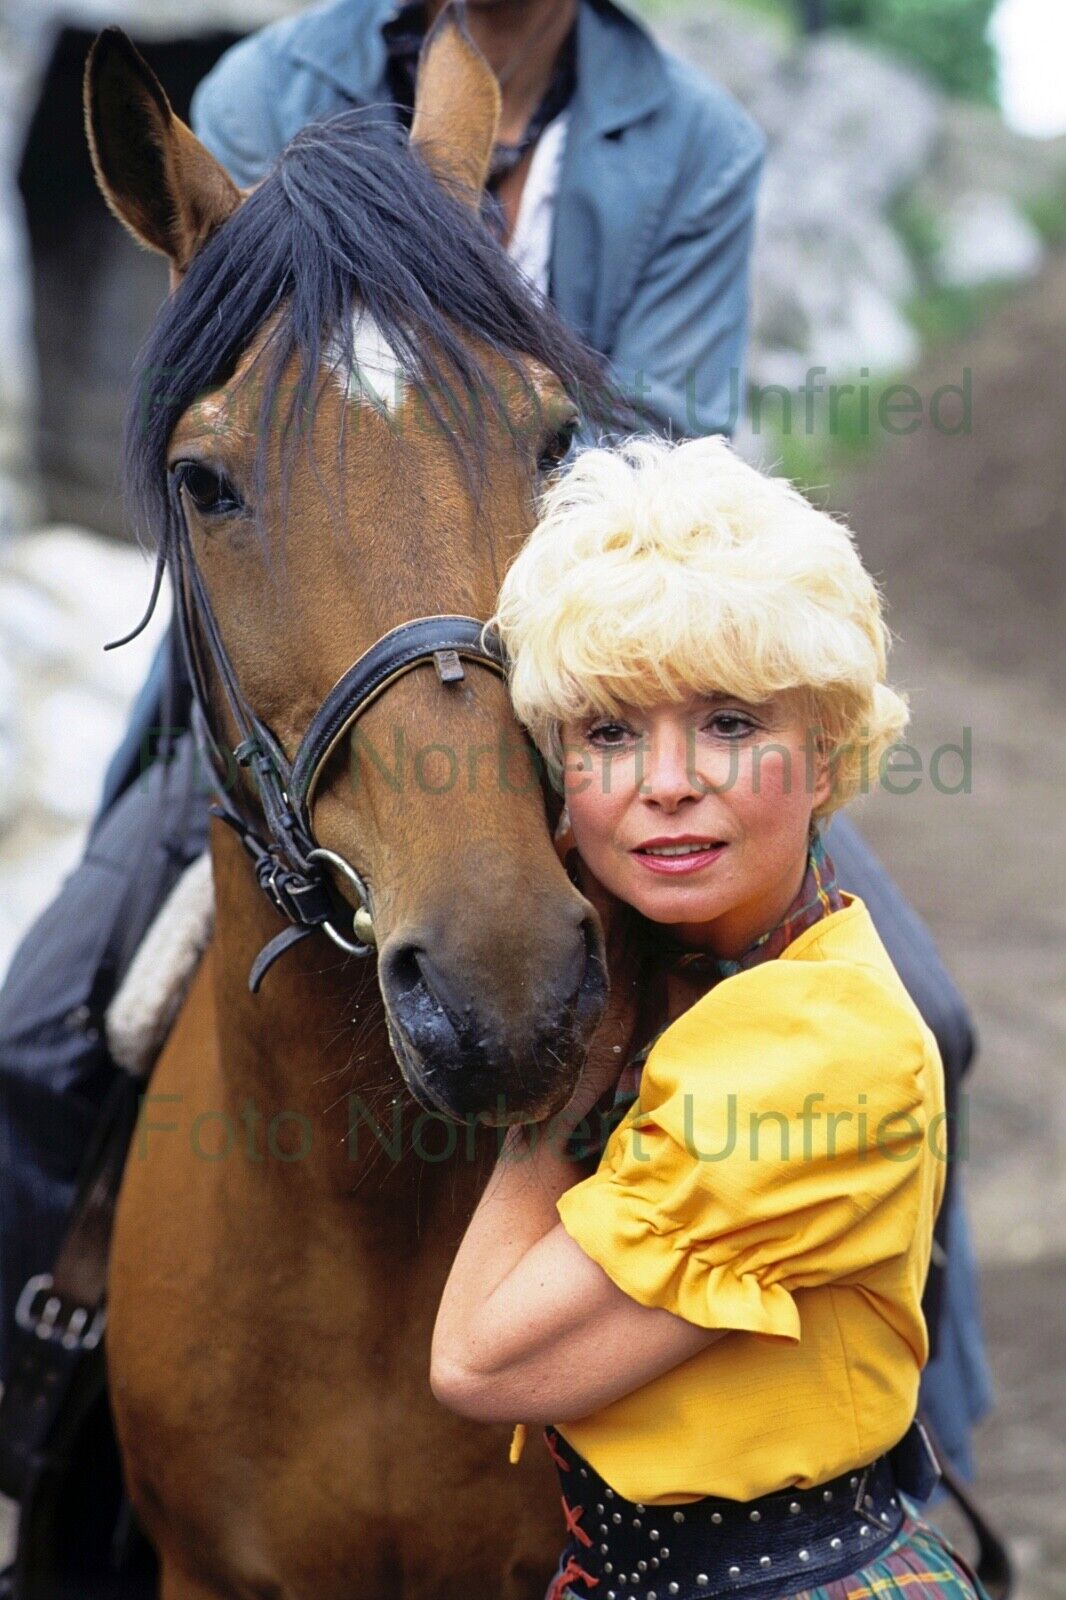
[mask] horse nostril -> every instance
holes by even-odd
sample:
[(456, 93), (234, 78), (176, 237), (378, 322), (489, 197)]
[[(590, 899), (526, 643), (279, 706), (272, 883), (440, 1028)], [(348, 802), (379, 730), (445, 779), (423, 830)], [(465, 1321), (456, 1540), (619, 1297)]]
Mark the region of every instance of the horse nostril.
[(471, 1010), (470, 1001), (464, 999), (422, 946), (413, 943), (399, 945), (385, 954), (382, 960), (381, 982), (384, 991), (394, 1003), (432, 1004), (457, 1030)]
[(421, 952), (418, 946), (411, 944), (401, 944), (383, 950), (379, 958), (379, 975), (382, 988), (391, 996), (398, 996), (408, 992), (422, 983), (422, 975), (417, 961)]
[(500, 1098), (540, 1115), (559, 1094), (560, 1066), (580, 1053), (602, 1013), (607, 991), (602, 935), (596, 915), (576, 899), (561, 915), (542, 962), (534, 961), (532, 973), (521, 966), (509, 990), (482, 977), (444, 943), (438, 957), (436, 940), (420, 932), (386, 940), (379, 954), (379, 977), (399, 1058), (420, 1103), (459, 1118), (499, 1110)]
[(427, 1068), (432, 1064), (435, 1071), (453, 1072), (462, 1065), (472, 1039), (477, 1037), (476, 1020), (470, 998), (464, 999), (419, 943), (407, 942), (384, 948), (379, 963), (379, 982), (388, 1007), (408, 1046)]

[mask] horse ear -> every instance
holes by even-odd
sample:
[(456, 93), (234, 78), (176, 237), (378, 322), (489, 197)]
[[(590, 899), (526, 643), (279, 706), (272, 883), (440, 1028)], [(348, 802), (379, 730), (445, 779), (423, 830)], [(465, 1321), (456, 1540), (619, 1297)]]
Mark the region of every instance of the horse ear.
[(242, 194), (225, 170), (175, 114), (158, 79), (125, 34), (117, 28), (107, 28), (95, 40), (86, 63), (83, 94), (86, 132), (97, 182), (110, 209), (140, 243), (170, 259), (173, 277), (180, 277), (207, 238), (241, 204)]
[(501, 110), (501, 94), (495, 74), (467, 31), (462, 8), (453, 1), (440, 14), (424, 41), (419, 58), (411, 139), (437, 177), (449, 185), (457, 185), (475, 208), (485, 183)]

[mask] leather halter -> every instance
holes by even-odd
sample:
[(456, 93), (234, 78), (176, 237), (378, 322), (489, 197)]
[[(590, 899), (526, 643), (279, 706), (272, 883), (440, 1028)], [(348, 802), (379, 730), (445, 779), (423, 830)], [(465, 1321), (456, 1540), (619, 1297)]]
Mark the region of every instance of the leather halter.
[[(358, 932), (372, 930), (370, 892), (352, 864), (318, 845), (314, 834), (312, 812), (316, 790), (330, 757), (366, 709), (404, 675), (431, 662), (445, 689), (465, 679), (463, 660), (487, 667), (505, 679), (506, 661), (497, 635), (477, 619), (462, 615), (436, 615), (411, 619), (386, 632), (345, 671), (316, 711), (290, 763), (276, 737), (247, 702), (224, 643), (192, 547), (176, 484), (170, 489), (175, 537), (175, 616), (194, 692), (194, 729), (215, 781), (216, 802), (211, 811), (235, 830), (255, 868), (257, 880), (275, 909), (292, 924), (263, 947), (249, 974), (249, 988), (256, 993), (267, 970), (290, 946), (319, 929), (349, 955), (368, 956), (376, 946)], [(197, 640), (203, 642), (240, 736), (231, 757), (250, 774), (262, 816), (250, 821), (234, 803), (213, 758), (213, 744), (207, 720), (208, 690), (197, 653)], [(358, 899), (352, 925), (357, 937), (351, 939), (336, 926), (338, 911), (326, 865), (339, 871)]]

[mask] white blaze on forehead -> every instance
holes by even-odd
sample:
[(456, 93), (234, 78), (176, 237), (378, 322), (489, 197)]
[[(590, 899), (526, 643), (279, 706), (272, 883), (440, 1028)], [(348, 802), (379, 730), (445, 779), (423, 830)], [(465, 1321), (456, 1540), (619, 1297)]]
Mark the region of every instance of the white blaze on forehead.
[(227, 406), (227, 396), (223, 393), (219, 392), (204, 395), (195, 402), (198, 414), (204, 421), (213, 422), (219, 420), (223, 415)]
[(353, 316), (353, 350), (354, 362), (347, 388), (348, 397), (356, 400), (365, 399), (380, 411), (389, 412), (396, 410), (403, 400), (404, 374), (398, 355), (376, 322), (363, 308), (358, 308)]

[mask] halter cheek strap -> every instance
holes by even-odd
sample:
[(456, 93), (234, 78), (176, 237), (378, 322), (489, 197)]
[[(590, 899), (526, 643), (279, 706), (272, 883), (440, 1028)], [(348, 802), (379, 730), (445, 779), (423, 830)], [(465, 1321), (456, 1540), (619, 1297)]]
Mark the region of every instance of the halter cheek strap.
[[(180, 496), (171, 484), (175, 615), (194, 693), (193, 729), (215, 782), (216, 800), (211, 811), (235, 831), (254, 866), (258, 883), (274, 907), (291, 924), (262, 949), (249, 972), (249, 988), (255, 993), (272, 964), (299, 940), (320, 929), (345, 953), (368, 957), (375, 949), (370, 894), (362, 878), (348, 860), (317, 844), (312, 815), (317, 786), (332, 755), (365, 710), (398, 680), (419, 666), (433, 663), (439, 683), (447, 689), (464, 680), (464, 659), (506, 677), (506, 661), (497, 635), (476, 619), (465, 615), (435, 615), (408, 620), (383, 635), (346, 670), (315, 713), (290, 764), (278, 740), (246, 700), (229, 656), (191, 545)], [(202, 643), (240, 736), (231, 758), (250, 775), (261, 817), (249, 818), (230, 796), (231, 785), (219, 772), (208, 721), (209, 691), (197, 648)], [(339, 873), (358, 901), (352, 920), (353, 940), (337, 926), (338, 909), (329, 870)]]
[[(476, 619), (452, 614), (414, 619), (386, 633), (348, 669), (316, 712), (290, 766), (277, 740), (257, 717), (249, 717), (250, 730), (233, 750), (234, 759), (251, 773), (266, 825), (265, 835), (236, 808), (221, 786), (214, 811), (235, 830), (255, 866), (258, 882), (274, 906), (292, 925), (264, 947), (253, 966), (248, 983), (254, 993), (273, 962), (299, 940), (320, 927), (337, 946), (352, 955), (367, 956), (374, 950), (372, 911), (367, 886), (348, 860), (318, 845), (313, 830), (312, 813), (316, 791), (328, 762), (364, 711), (390, 687), (413, 669), (432, 663), (442, 686), (450, 687), (465, 679), (463, 659), (488, 667), (501, 678), (507, 674), (499, 641)], [(327, 867), (335, 870), (358, 899), (353, 919), (354, 941), (339, 931)], [(200, 726), (207, 727), (201, 708)]]

